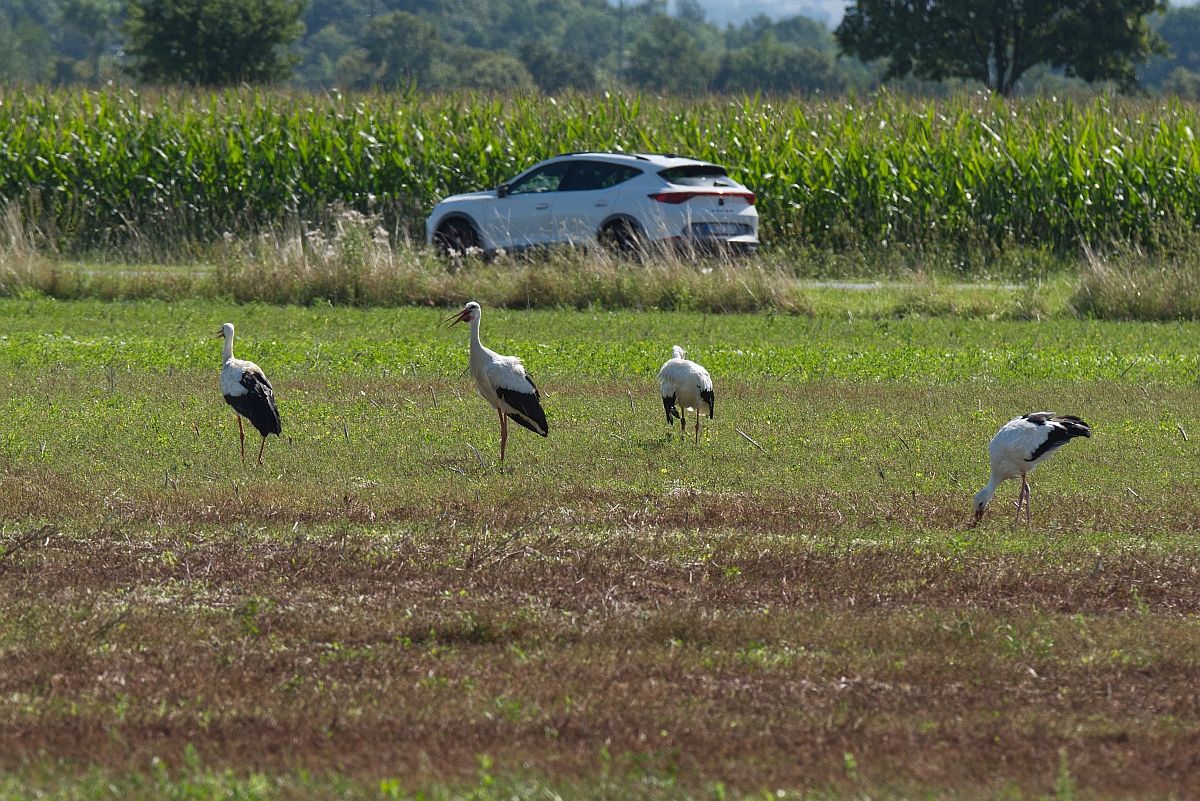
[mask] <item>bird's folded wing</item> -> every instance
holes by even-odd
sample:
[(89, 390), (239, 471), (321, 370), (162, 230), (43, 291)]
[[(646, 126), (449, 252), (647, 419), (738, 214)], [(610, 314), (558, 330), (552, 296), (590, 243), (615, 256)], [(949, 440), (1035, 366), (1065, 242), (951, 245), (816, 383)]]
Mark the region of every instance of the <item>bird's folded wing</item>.
[(1041, 457), (1058, 449), (1071, 440), (1072, 434), (1064, 426), (1054, 424), (1044, 426), (1045, 438), (1035, 447), (1026, 459), (1027, 463), (1034, 461)]
[(265, 436), (270, 433), (281, 434), (282, 429), (280, 416), (276, 404), (273, 389), (269, 381), (260, 370), (246, 370), (242, 375), (239, 383), (246, 389), (246, 395), (231, 400), (227, 398), (236, 411), (250, 420), (257, 430)]
[(273, 397), (273, 388), (266, 376), (257, 368), (244, 370), (239, 382), (246, 389), (249, 394), (258, 395), (265, 397)]
[(536, 391), (529, 393), (500, 388), (496, 390), (499, 399), (511, 409), (507, 416), (524, 427), (546, 437), (548, 433), (548, 426), (545, 413), (540, 404), (538, 395)]
[(506, 357), (501, 361), (496, 361), (486, 367), (484, 373), (487, 381), (498, 392), (503, 389), (523, 393), (531, 393), (537, 396), (537, 388), (528, 377), (520, 360), (512, 357)]

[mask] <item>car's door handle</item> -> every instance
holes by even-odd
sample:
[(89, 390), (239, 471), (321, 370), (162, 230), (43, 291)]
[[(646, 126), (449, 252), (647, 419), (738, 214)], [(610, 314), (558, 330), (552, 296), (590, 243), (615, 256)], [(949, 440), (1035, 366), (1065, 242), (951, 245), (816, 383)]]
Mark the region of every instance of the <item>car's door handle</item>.
[(608, 205), (608, 201), (602, 201), (594, 203), (596, 204), (594, 205), (598, 207), (603, 207)]
[(549, 208), (550, 203), (540, 203), (535, 206), (535, 208), (539, 210), (543, 210)]

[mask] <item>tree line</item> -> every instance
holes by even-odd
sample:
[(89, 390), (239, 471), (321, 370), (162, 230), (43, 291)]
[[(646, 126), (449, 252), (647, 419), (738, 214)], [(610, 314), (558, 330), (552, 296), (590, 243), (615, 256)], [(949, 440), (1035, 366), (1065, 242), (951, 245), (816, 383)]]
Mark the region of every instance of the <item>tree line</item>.
[(802, 15), (776, 21), (764, 15), (723, 29), (708, 20), (698, 0), (676, 0), (670, 14), (665, 0), (610, 5), (606, 0), (0, 0), (0, 80), (52, 83), (103, 82), (126, 74), (146, 83), (216, 86), (238, 83), (285, 83), (306, 88), (416, 87), (427, 89), (544, 90), (619, 85), (679, 94), (707, 92), (833, 93), (871, 89), (888, 80), (908, 81), (934, 92), (948, 81), (979, 83), (1001, 94), (1107, 81), (1123, 90), (1160, 89), (1200, 97), (1200, 8), (1167, 9), (1165, 0), (856, 0), (835, 32)]

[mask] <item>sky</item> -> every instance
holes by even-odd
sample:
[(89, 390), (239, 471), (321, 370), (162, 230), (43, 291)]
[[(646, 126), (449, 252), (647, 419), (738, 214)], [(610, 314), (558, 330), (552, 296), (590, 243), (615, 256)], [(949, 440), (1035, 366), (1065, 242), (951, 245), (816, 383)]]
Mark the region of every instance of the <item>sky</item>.
[(702, 5), (706, 8), (708, 19), (722, 26), (727, 22), (738, 24), (755, 16), (764, 13), (776, 20), (800, 14), (825, 22), (831, 30), (840, 22), (847, 0), (700, 0)]

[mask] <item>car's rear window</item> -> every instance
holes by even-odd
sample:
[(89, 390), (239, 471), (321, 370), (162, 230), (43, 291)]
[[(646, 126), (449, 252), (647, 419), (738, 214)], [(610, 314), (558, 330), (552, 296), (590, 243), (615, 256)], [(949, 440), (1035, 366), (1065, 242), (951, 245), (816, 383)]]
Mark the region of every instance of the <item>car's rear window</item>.
[(729, 178), (725, 168), (717, 165), (694, 164), (665, 169), (657, 173), (672, 184), (686, 186), (729, 186), (733, 183)]

